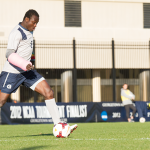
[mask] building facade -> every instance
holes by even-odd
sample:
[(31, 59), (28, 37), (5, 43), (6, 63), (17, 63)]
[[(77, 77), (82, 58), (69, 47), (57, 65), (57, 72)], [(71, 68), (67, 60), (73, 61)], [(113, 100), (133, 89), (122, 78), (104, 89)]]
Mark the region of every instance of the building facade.
[[(78, 1), (52, 0), (0, 0), (0, 55), (0, 71), (1, 71), (6, 60), (5, 57), (5, 53), (7, 45), (7, 40), (10, 32), (14, 26), (21, 22), (26, 11), (30, 9), (36, 9), (40, 16), (40, 20), (34, 33), (35, 45), (35, 55), (36, 59), (35, 64), (36, 68), (47, 80), (52, 87), (55, 93), (55, 97), (58, 102), (71, 102), (74, 98), (74, 76), (73, 69), (76, 69), (76, 74), (77, 78), (76, 85), (77, 102), (83, 102), (116, 101), (121, 101), (120, 96), (120, 89), (123, 83), (128, 83), (130, 89), (136, 96), (136, 100), (140, 100), (149, 101), (149, 78), (150, 56), (150, 44), (149, 40), (150, 30), (149, 16), (150, 8), (150, 0), (104, 0), (82, 0)], [(31, 102), (35, 101), (40, 102), (44, 100), (42, 96), (35, 94), (31, 91), (21, 86), (16, 93), (11, 95), (11, 99), (17, 100), (23, 102)], [(115, 86), (114, 83), (114, 75), (115, 77)], [(75, 46), (75, 54), (74, 51), (74, 44)], [(75, 65), (74, 62), (74, 55), (75, 57)], [(115, 100), (114, 97), (114, 91), (115, 93)]]

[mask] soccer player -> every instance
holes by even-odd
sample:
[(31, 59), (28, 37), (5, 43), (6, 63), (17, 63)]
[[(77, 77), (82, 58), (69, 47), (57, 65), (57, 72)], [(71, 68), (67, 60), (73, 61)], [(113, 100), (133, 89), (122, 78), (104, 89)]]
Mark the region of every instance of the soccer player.
[[(122, 102), (125, 107), (126, 112), (126, 116), (128, 120), (128, 122), (134, 122), (134, 119), (133, 121), (134, 118), (134, 114), (135, 116), (136, 109), (133, 104), (132, 101), (133, 100), (135, 99), (135, 95), (129, 90), (128, 89), (128, 85), (126, 83), (122, 86), (124, 87), (121, 89), (121, 96)], [(129, 117), (130, 109), (132, 109), (133, 110), (131, 118)]]
[[(21, 84), (39, 93), (45, 97), (45, 102), (48, 110), (53, 119), (54, 125), (59, 123), (60, 121), (61, 123), (60, 118), (57, 106), (55, 102), (54, 94), (53, 91), (46, 81), (44, 77), (42, 77), (36, 70), (32, 70), (34, 69), (34, 67), (30, 61), (33, 50), (33, 32), (35, 29), (39, 21), (39, 15), (36, 11), (31, 9), (27, 11), (23, 19), (23, 21), (18, 24), (11, 32), (9, 36), (7, 48), (6, 55), (7, 60), (0, 76), (0, 107), (2, 107), (6, 102), (11, 93), (15, 93), (18, 88)], [(73, 125), (70, 132), (74, 132), (72, 131), (77, 128), (77, 125)]]

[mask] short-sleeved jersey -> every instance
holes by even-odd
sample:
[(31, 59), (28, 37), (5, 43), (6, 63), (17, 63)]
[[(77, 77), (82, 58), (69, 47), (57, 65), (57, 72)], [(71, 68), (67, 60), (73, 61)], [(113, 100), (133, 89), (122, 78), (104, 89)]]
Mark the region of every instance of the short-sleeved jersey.
[[(9, 36), (8, 42), (7, 49), (11, 50), (15, 50), (15, 54), (16, 53), (24, 59), (28, 61), (30, 61), (33, 49), (33, 32), (29, 31), (23, 27), (22, 27), (20, 23), (11, 31), (11, 32)], [(12, 64), (7, 60), (2, 71), (13, 73), (20, 73), (24, 72), (21, 68), (17, 67)]]

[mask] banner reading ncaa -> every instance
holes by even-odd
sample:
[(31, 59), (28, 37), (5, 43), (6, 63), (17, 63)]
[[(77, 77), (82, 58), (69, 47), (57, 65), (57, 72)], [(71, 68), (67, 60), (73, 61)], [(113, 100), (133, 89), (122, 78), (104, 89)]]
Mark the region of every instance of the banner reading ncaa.
[[(46, 106), (45, 107), (45, 103), (6, 103), (1, 110), (1, 123), (4, 124), (15, 124), (22, 123), (26, 124), (33, 123), (53, 123), (52, 118), (49, 113)], [(67, 122), (87, 122), (89, 121), (89, 117), (87, 117), (88, 111), (91, 110), (91, 106), (95, 106), (91, 103), (86, 104), (84, 103), (57, 103), (60, 116), (61, 120)]]
[[(125, 109), (122, 104), (123, 103), (116, 103), (104, 102), (106, 103), (100, 102), (96, 103), (90, 102), (82, 102), (76, 103), (78, 102), (73, 102), (71, 103), (57, 103), (60, 116), (61, 120), (69, 123), (74, 122), (118, 122), (127, 121), (126, 116)], [(1, 123), (4, 124), (32, 124), (45, 123), (45, 124), (53, 122), (51, 116), (50, 116), (46, 106), (45, 107), (45, 103), (6, 103), (1, 109)], [(147, 112), (146, 121), (150, 121), (150, 110), (147, 110)], [(137, 112), (135, 116), (135, 121), (139, 121), (138, 114)]]

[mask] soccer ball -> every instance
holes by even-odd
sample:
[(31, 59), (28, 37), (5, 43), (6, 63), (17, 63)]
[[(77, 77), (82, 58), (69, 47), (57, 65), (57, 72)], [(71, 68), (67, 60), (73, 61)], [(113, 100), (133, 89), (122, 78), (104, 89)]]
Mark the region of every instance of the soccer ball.
[(53, 135), (58, 138), (65, 138), (69, 136), (70, 134), (71, 129), (69, 125), (70, 124), (64, 123), (59, 123), (55, 125), (54, 124), (53, 131)]
[(145, 122), (145, 118), (143, 117), (142, 116), (139, 120), (140, 123), (144, 123)]

